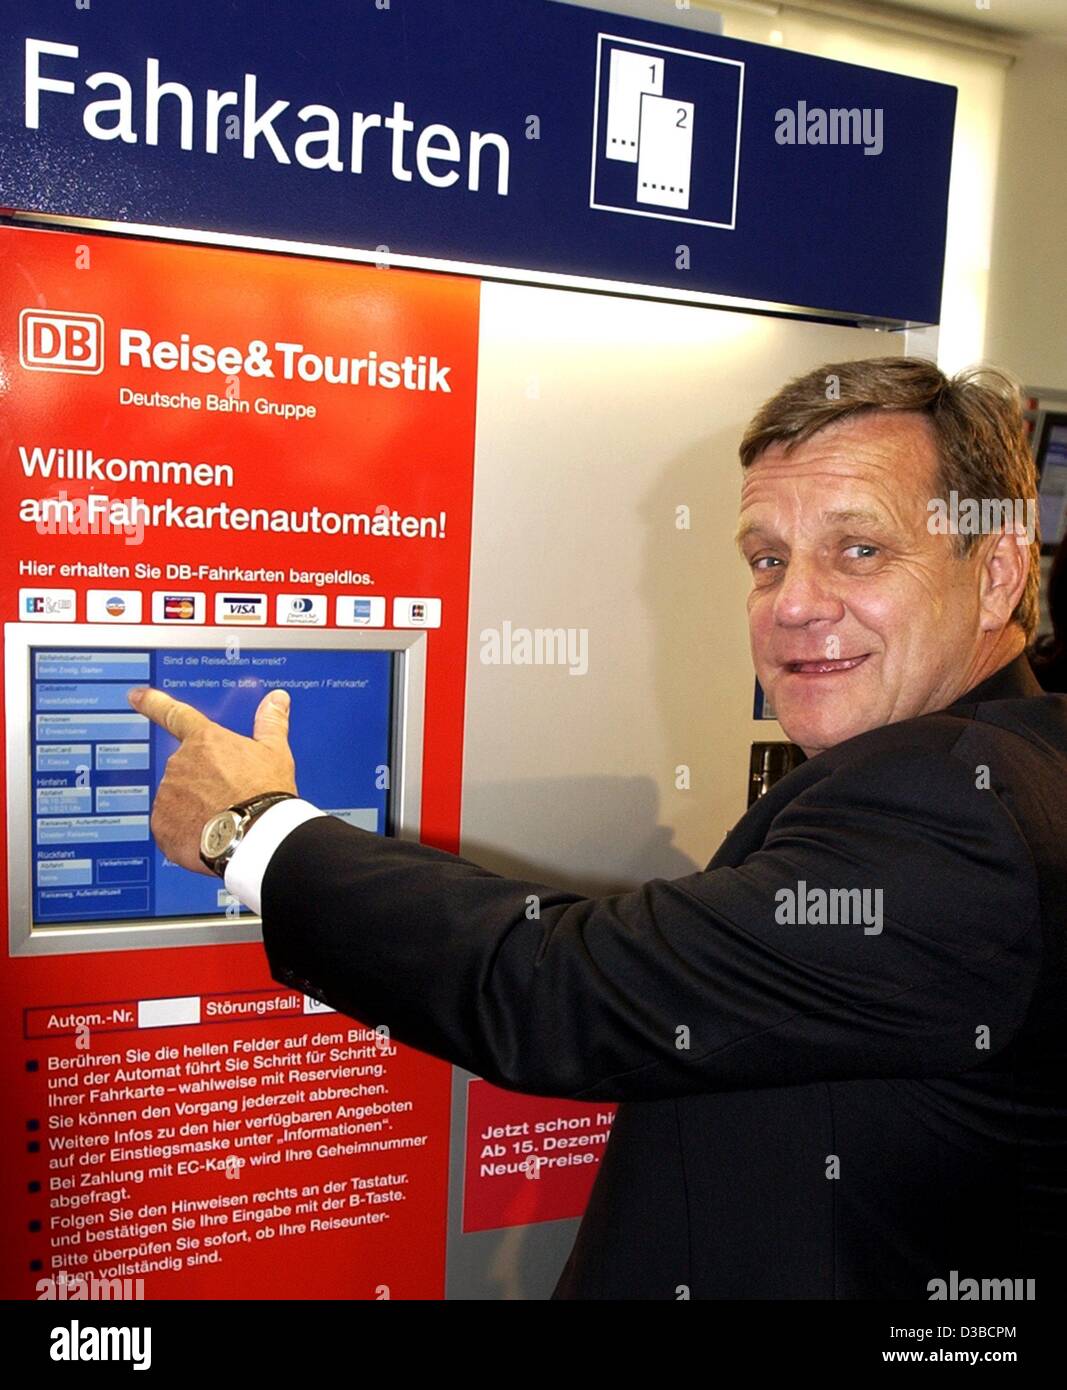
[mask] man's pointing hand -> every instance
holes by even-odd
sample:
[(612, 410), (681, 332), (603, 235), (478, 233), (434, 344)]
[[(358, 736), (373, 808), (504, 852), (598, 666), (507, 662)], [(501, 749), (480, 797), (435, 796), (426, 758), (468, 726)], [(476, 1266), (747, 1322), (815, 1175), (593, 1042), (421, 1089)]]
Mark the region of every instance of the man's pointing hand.
[(150, 687), (131, 690), (127, 696), (132, 707), (181, 741), (169, 759), (152, 808), (151, 830), (162, 853), (172, 862), (199, 873), (210, 873), (199, 858), (200, 835), (207, 820), (230, 805), (270, 791), (296, 791), (294, 762), (288, 743), (289, 696), (281, 690), (268, 693), (257, 707), (251, 739), (229, 731), (191, 706)]

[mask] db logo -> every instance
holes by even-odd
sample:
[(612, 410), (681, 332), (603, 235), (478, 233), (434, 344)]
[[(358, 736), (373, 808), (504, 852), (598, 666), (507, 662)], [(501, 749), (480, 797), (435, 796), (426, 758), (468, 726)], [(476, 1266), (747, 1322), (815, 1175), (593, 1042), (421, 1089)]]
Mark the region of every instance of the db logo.
[(73, 312), (64, 313), (25, 309), (20, 312), (20, 362), (27, 370), (99, 375), (103, 370), (104, 320), (97, 315)]

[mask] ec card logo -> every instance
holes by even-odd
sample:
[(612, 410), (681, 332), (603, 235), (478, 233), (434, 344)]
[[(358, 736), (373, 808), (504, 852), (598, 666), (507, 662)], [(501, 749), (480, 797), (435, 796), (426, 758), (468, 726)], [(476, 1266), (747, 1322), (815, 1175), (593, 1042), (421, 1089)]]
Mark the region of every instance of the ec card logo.
[(599, 33), (598, 38), (590, 208), (733, 230), (736, 220), (744, 67), (741, 61)]

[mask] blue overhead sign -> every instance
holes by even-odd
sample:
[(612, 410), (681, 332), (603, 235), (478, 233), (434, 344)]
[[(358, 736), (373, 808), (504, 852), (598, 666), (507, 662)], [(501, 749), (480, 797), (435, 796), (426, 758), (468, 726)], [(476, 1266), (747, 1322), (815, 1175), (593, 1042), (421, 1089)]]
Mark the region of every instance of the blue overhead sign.
[(66, 0), (7, 0), (0, 24), (0, 206), (19, 211), (342, 248), (364, 258), (561, 283), (614, 283), (680, 298), (728, 297), (892, 322), (936, 322), (939, 308), (955, 88), (546, 0), (336, 0), (229, 0), (223, 5), (158, 5), (100, 0), (83, 10)]

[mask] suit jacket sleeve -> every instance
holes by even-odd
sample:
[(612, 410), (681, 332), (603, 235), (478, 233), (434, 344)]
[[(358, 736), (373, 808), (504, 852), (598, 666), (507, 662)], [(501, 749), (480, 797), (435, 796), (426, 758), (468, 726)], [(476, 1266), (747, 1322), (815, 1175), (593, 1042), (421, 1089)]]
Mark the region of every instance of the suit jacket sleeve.
[[(501, 876), (436, 848), (380, 837), (328, 817), (308, 821), (281, 843), (263, 882), (263, 930), (272, 976), (371, 1026), (387, 1025), (395, 1038), (514, 1090), (587, 1099), (651, 1099), (708, 1091), (855, 1078), (945, 1076), (975, 1068), (1006, 1047), (1025, 1015), (1039, 966), (1040, 921), (1034, 870), (1025, 841), (995, 790), (976, 790), (974, 769), (947, 755), (895, 753), (837, 769), (795, 797), (774, 820), (761, 848), (739, 864), (646, 883), (632, 892), (593, 898)], [(881, 891), (882, 925), (788, 923), (779, 890), (796, 892), (866, 888), (871, 907)]]

